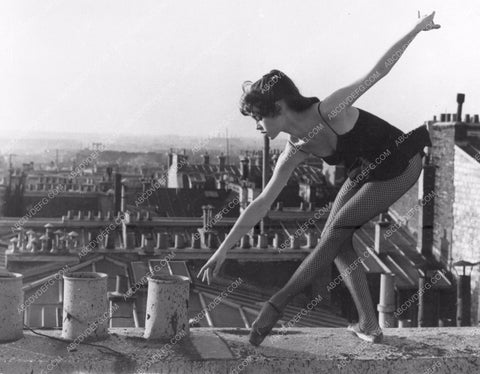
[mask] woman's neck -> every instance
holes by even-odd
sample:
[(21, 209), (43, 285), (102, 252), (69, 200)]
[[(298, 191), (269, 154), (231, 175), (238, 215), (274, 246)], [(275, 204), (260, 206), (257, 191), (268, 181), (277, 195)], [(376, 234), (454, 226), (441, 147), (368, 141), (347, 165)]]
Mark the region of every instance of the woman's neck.
[(316, 102), (306, 110), (301, 112), (296, 112), (289, 109), (286, 113), (286, 122), (284, 130), (287, 133), (297, 138), (301, 139), (307, 136), (321, 121), (318, 110), (318, 104), (320, 103)]

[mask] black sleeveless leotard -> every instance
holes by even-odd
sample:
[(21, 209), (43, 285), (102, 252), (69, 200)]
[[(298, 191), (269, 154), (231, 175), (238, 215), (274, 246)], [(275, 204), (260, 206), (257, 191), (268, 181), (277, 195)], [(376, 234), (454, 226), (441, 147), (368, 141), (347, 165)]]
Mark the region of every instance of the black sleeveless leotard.
[[(358, 175), (363, 174), (362, 182), (377, 180), (386, 180), (401, 175), (409, 165), (409, 159), (419, 152), (423, 158), (424, 154), (423, 147), (432, 145), (426, 125), (421, 126), (406, 134), (399, 129), (380, 118), (366, 111), (359, 108), (359, 117), (351, 130), (344, 134), (337, 134), (325, 119), (320, 112), (320, 102), (317, 108), (323, 120), (337, 136), (336, 150), (332, 155), (321, 157), (328, 165), (336, 165), (344, 162), (347, 173), (351, 180), (360, 179)], [(301, 145), (294, 144), (289, 138), (290, 143), (297, 149), (306, 153), (310, 153), (301, 149)]]

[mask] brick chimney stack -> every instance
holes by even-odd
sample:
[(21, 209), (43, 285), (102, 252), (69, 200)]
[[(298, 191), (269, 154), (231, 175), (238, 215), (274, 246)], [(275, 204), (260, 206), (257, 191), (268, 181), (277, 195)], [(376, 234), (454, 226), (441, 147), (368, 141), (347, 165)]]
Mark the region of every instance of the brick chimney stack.
[(445, 115), (441, 113), (441, 122), (433, 123), (430, 127), (430, 135), (432, 143), (430, 162), (432, 169), (425, 169), (422, 180), (423, 185), (421, 186), (420, 193), (427, 194), (429, 189), (433, 189), (437, 196), (430, 207), (426, 203), (423, 209), (419, 223), (425, 225), (423, 232), (418, 238), (418, 246), (422, 253), (426, 254), (430, 252), (429, 244), (430, 215), (434, 215), (431, 220), (433, 221), (431, 237), (432, 241), (432, 253), (436, 259), (446, 264), (449, 260), (451, 243), (451, 236), (453, 228), (453, 209), (455, 192), (454, 179), (455, 144), (461, 134), (463, 126), (459, 123), (448, 122)]

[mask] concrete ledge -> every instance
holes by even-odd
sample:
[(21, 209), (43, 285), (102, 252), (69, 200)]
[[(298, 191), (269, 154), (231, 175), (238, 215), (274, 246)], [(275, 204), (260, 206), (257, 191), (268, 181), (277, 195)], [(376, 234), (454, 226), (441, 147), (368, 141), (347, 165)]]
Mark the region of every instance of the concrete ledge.
[[(343, 328), (307, 328), (289, 329), (286, 335), (275, 329), (274, 334), (266, 339), (261, 347), (253, 347), (247, 342), (248, 329), (215, 329), (193, 328), (190, 335), (171, 345), (171, 350), (166, 354), (166, 342), (145, 341), (142, 337), (143, 329), (127, 328), (112, 328), (108, 339), (97, 343), (121, 352), (123, 356), (117, 356), (106, 350), (86, 345), (80, 345), (77, 350), (69, 353), (66, 348), (69, 344), (36, 335), (29, 331), (25, 331), (25, 337), (19, 341), (0, 345), (0, 373), (133, 373), (137, 372), (158, 373), (360, 373), (429, 373), (480, 373), (480, 328), (476, 327), (448, 328), (437, 328), (385, 329), (385, 341), (381, 344), (370, 344), (356, 338)], [(41, 332), (58, 338), (61, 332), (49, 330)]]

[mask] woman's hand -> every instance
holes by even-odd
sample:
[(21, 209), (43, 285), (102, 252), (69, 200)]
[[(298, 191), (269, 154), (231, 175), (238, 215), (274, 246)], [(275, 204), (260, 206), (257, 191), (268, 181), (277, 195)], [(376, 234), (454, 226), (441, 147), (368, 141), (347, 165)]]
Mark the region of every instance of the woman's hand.
[[(433, 20), (435, 13), (435, 11), (428, 15), (427, 15), (420, 19), (417, 24), (415, 28), (416, 28), (417, 31), (427, 31), (433, 29), (437, 29), (441, 27), (439, 24), (435, 24)], [(420, 18), (420, 13), (419, 11), (418, 16)]]
[(210, 273), (213, 268), (213, 277), (217, 276), (222, 264), (226, 258), (226, 251), (219, 248), (214, 254), (201, 269), (196, 277), (199, 278), (202, 274), (202, 283), (206, 277), (208, 285), (210, 285)]

